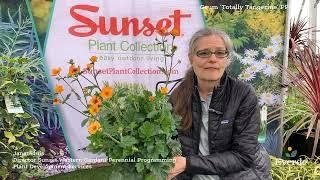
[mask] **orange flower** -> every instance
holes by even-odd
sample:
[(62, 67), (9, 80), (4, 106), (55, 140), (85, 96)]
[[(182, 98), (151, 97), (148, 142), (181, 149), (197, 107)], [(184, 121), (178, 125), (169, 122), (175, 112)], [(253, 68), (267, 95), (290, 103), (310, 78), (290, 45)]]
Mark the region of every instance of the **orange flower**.
[(64, 90), (63, 86), (61, 85), (56, 85), (55, 88), (55, 93), (59, 93), (59, 94), (63, 92)]
[(171, 35), (174, 36), (179, 36), (180, 34), (180, 32), (176, 29), (175, 28), (171, 31)]
[(168, 88), (165, 87), (161, 87), (160, 92), (163, 94), (168, 94)]
[(92, 96), (89, 102), (90, 105), (95, 106), (93, 105), (100, 106), (102, 105), (102, 101), (101, 100), (98, 96), (94, 95), (95, 96)]
[(170, 34), (167, 30), (166, 28), (160, 28), (162, 29), (158, 30), (159, 35), (164, 36), (166, 36)]
[(98, 121), (94, 121), (90, 123), (88, 128), (88, 132), (92, 135), (96, 133), (97, 131), (101, 130), (101, 126), (99, 122)]
[(74, 74), (80, 73), (80, 66), (76, 67), (75, 66), (73, 63), (71, 66), (70, 64), (69, 71), (68, 75), (71, 76), (76, 75)]
[(59, 75), (62, 69), (63, 68), (60, 67), (52, 69), (51, 76), (55, 76)]
[(149, 101), (151, 101), (151, 102), (155, 100), (155, 97), (153, 96), (149, 96)]
[(88, 71), (92, 69), (93, 68), (93, 64), (91, 63), (90, 63), (86, 65), (86, 70), (88, 70)]
[(60, 104), (61, 103), (60, 99), (56, 98), (53, 99), (53, 104), (56, 105)]
[(95, 105), (91, 105), (89, 109), (89, 113), (94, 116), (97, 115), (97, 114), (100, 110), (99, 106)]
[(97, 56), (91, 56), (90, 61), (94, 63), (95, 62), (97, 61)]
[(104, 87), (101, 92), (100, 95), (102, 97), (104, 98), (102, 99), (110, 99), (112, 97), (113, 91), (111, 87)]

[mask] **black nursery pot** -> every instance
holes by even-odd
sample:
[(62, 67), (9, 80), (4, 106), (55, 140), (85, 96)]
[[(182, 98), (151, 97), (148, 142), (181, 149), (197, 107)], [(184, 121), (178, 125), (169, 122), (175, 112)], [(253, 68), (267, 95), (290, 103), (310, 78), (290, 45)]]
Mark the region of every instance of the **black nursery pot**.
[[(292, 133), (292, 134), (289, 139), (287, 145), (291, 147), (292, 147), (293, 151), (296, 150), (297, 150), (297, 154), (295, 157), (291, 157), (289, 158), (295, 160), (300, 158), (300, 156), (304, 156), (311, 157), (313, 148), (314, 140), (314, 135), (315, 131), (312, 131), (312, 132), (308, 138), (309, 139), (306, 139), (308, 130), (306, 129), (296, 132)], [(320, 156), (320, 144), (319, 146), (320, 139), (319, 139), (317, 148), (316, 152), (316, 156)]]

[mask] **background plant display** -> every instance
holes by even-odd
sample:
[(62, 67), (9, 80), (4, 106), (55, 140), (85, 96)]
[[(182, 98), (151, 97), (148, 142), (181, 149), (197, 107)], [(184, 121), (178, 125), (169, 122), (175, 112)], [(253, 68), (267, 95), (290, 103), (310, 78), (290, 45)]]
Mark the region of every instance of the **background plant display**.
[(289, 180), (294, 179), (298, 180), (313, 179), (319, 179), (320, 177), (320, 171), (319, 158), (312, 160), (306, 157), (304, 160), (299, 160), (295, 161), (285, 160), (273, 157), (271, 157), (272, 169), (272, 178), (275, 180)]
[[(70, 171), (66, 168), (57, 169), (48, 167), (54, 164), (63, 166), (60, 167), (68, 167), (69, 163), (62, 162), (58, 159), (69, 159), (70, 157), (62, 131), (62, 125), (59, 121), (58, 114), (51, 102), (51, 94), (46, 76), (43, 60), (38, 49), (36, 38), (27, 6), (25, 1), (19, 0), (17, 1), (9, 1), (1, 2), (0, 25), (0, 50), (2, 59), (1, 62), (1, 78), (11, 74), (11, 78), (18, 78), (20, 81), (3, 85), (2, 91), (7, 90), (11, 88), (13, 94), (16, 86), (17, 92), (22, 90), (25, 94), (19, 99), (24, 110), (29, 116), (17, 117), (13, 115), (7, 116), (15, 119), (16, 128), (15, 133), (18, 133), (20, 127), (20, 134), (13, 134), (19, 144), (20, 141), (35, 148), (39, 149), (40, 146), (44, 147), (44, 155), (40, 158), (48, 160), (41, 164), (47, 175), (57, 174), (62, 171)], [(22, 133), (23, 126), (30, 126), (35, 130), (32, 135), (29, 129), (24, 129), (24, 133), (31, 135), (26, 139)], [(29, 150), (25, 148), (23, 149), (11, 149), (11, 154), (18, 150)], [(6, 141), (5, 137), (1, 135), (1, 141)], [(4, 95), (11, 92), (5, 91)], [(2, 121), (8, 121), (5, 117)], [(27, 162), (25, 165), (30, 166)], [(26, 170), (26, 168), (21, 168)]]
[(289, 101), (285, 110), (286, 119), (283, 123), (289, 127), (285, 134), (284, 144), (286, 143), (290, 137), (292, 133), (301, 130), (305, 134), (306, 138), (312, 137), (313, 143), (311, 158), (315, 157), (317, 150), (320, 131), (320, 85), (320, 60), (318, 52), (319, 52), (319, 44), (304, 36), (304, 34), (308, 28), (306, 28), (306, 22), (299, 20), (293, 22), (290, 27), (290, 37), (289, 62), (291, 63), (288, 70), (286, 70), (288, 74), (288, 82), (285, 82), (292, 87), (291, 96), (293, 100)]
[[(286, 5), (286, 0), (270, 0), (266, 1), (252, 0), (241, 0), (237, 1), (204, 1), (204, 5), (203, 12), (205, 20), (207, 26), (221, 29), (227, 32), (230, 36), (235, 48), (235, 54), (232, 62), (228, 70), (230, 75), (241, 80), (249, 83), (253, 85), (258, 96), (260, 106), (268, 106), (268, 121), (280, 119), (279, 112), (282, 103), (281, 88), (281, 71), (279, 66), (282, 65), (285, 16), (286, 9), (256, 9), (265, 6), (275, 6)], [(277, 127), (276, 122), (267, 126), (266, 122), (261, 124), (261, 130), (259, 136), (259, 140), (269, 153), (278, 157), (282, 154), (280, 151), (281, 138), (279, 134), (274, 132)], [(223, 9), (223, 5), (230, 6), (242, 5), (244, 9)]]
[[(281, 101), (279, 84), (281, 84), (281, 74), (278, 65), (282, 65), (283, 53), (283, 41), (285, 18), (285, 10), (261, 10), (249, 9), (229, 11), (223, 10), (215, 10), (208, 6), (203, 9), (206, 23), (208, 27), (215, 27), (226, 31), (231, 37), (236, 52), (234, 60), (229, 69), (231, 75), (250, 83), (254, 86), (259, 97), (259, 101), (260, 105), (277, 106)], [(264, 1), (263, 5), (272, 5), (286, 4), (285, 0), (278, 3), (274, 2), (268, 3)], [(247, 5), (253, 5), (257, 6), (263, 4), (258, 2), (252, 1), (251, 3), (245, 2), (242, 4)], [(236, 2), (228, 3), (224, 2), (219, 4), (232, 5), (236, 5)], [(213, 3), (212, 4), (217, 5), (220, 3)]]
[[(9, 97), (14, 102), (16, 98), (20, 98), (22, 100), (26, 99), (30, 94), (29, 87), (25, 81), (29, 76), (34, 78), (38, 75), (33, 70), (37, 68), (38, 63), (25, 57), (10, 58), (2, 55), (0, 63), (0, 77), (1, 75), (0, 83), (0, 155), (1, 159), (0, 166), (0, 176), (4, 179), (26, 179), (27, 177), (40, 176), (44, 175), (43, 169), (39, 168), (33, 168), (41, 165), (40, 161), (33, 162), (29, 162), (28, 159), (33, 159), (37, 160), (41, 158), (44, 149), (40, 147), (37, 137), (40, 132), (39, 129), (40, 125), (34, 117), (28, 113), (9, 113), (6, 107), (5, 101), (5, 97)], [(26, 103), (21, 106), (26, 107)], [(15, 155), (19, 153), (23, 155)]]
[(53, 4), (53, 0), (30, 0), (30, 5), (35, 24), (37, 28), (37, 32), (41, 46), (42, 47), (44, 47), (44, 43), (46, 35), (46, 32), (48, 24), (50, 14), (50, 10)]
[[(177, 129), (180, 123), (179, 117), (171, 113), (172, 107), (168, 100), (168, 90), (167, 86), (170, 79), (172, 69), (181, 62), (174, 63), (174, 54), (178, 47), (174, 45), (174, 40), (177, 32), (174, 30), (168, 33), (166, 29), (161, 29), (159, 32), (161, 39), (156, 38), (156, 43), (164, 45), (168, 43), (172, 36), (172, 49), (168, 52), (164, 47), (162, 50), (164, 57), (164, 67), (158, 67), (165, 75), (167, 83), (157, 91), (153, 93), (141, 85), (137, 84), (117, 83), (111, 87), (106, 81), (100, 85), (98, 77), (100, 71), (96, 70), (95, 64), (97, 61), (97, 56), (92, 56), (83, 69), (72, 60), (69, 61), (69, 67), (67, 75), (62, 75), (62, 67), (53, 68), (51, 75), (56, 77), (58, 83), (55, 87), (56, 98), (53, 100), (54, 104), (64, 104), (81, 113), (85, 118), (82, 123), (82, 126), (86, 126), (90, 135), (87, 137), (90, 143), (85, 149), (95, 153), (105, 153), (112, 167), (112, 172), (108, 179), (165, 179), (173, 163), (173, 156), (180, 154), (180, 143), (173, 138), (177, 136)], [(71, 98), (76, 98), (81, 107), (68, 103)], [(79, 86), (81, 91), (77, 92), (74, 86)], [(71, 92), (64, 92), (67, 88)]]

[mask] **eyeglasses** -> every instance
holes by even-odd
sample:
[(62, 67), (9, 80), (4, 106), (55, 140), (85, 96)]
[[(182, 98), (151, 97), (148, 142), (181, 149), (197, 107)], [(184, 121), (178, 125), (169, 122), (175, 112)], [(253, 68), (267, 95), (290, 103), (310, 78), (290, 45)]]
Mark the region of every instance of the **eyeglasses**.
[(196, 52), (196, 55), (201, 58), (208, 58), (212, 56), (213, 53), (216, 56), (214, 57), (220, 58), (224, 58), (228, 56), (229, 55), (229, 51), (225, 50), (217, 50), (213, 52), (212, 51), (208, 49), (203, 49), (205, 50), (200, 50)]

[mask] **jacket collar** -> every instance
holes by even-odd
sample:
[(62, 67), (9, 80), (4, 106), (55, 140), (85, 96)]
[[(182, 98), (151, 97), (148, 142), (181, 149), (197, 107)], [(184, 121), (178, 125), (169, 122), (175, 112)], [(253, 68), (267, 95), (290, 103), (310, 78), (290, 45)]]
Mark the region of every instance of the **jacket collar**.
[[(212, 98), (215, 98), (222, 97), (222, 95), (223, 95), (227, 85), (226, 86), (227, 82), (227, 78), (228, 76), (226, 72), (226, 70), (220, 80), (220, 85), (213, 90), (212, 94)], [(193, 79), (194, 89), (194, 90), (199, 91), (198, 87), (198, 83), (196, 74), (194, 73)], [(200, 100), (200, 97), (199, 98)]]

